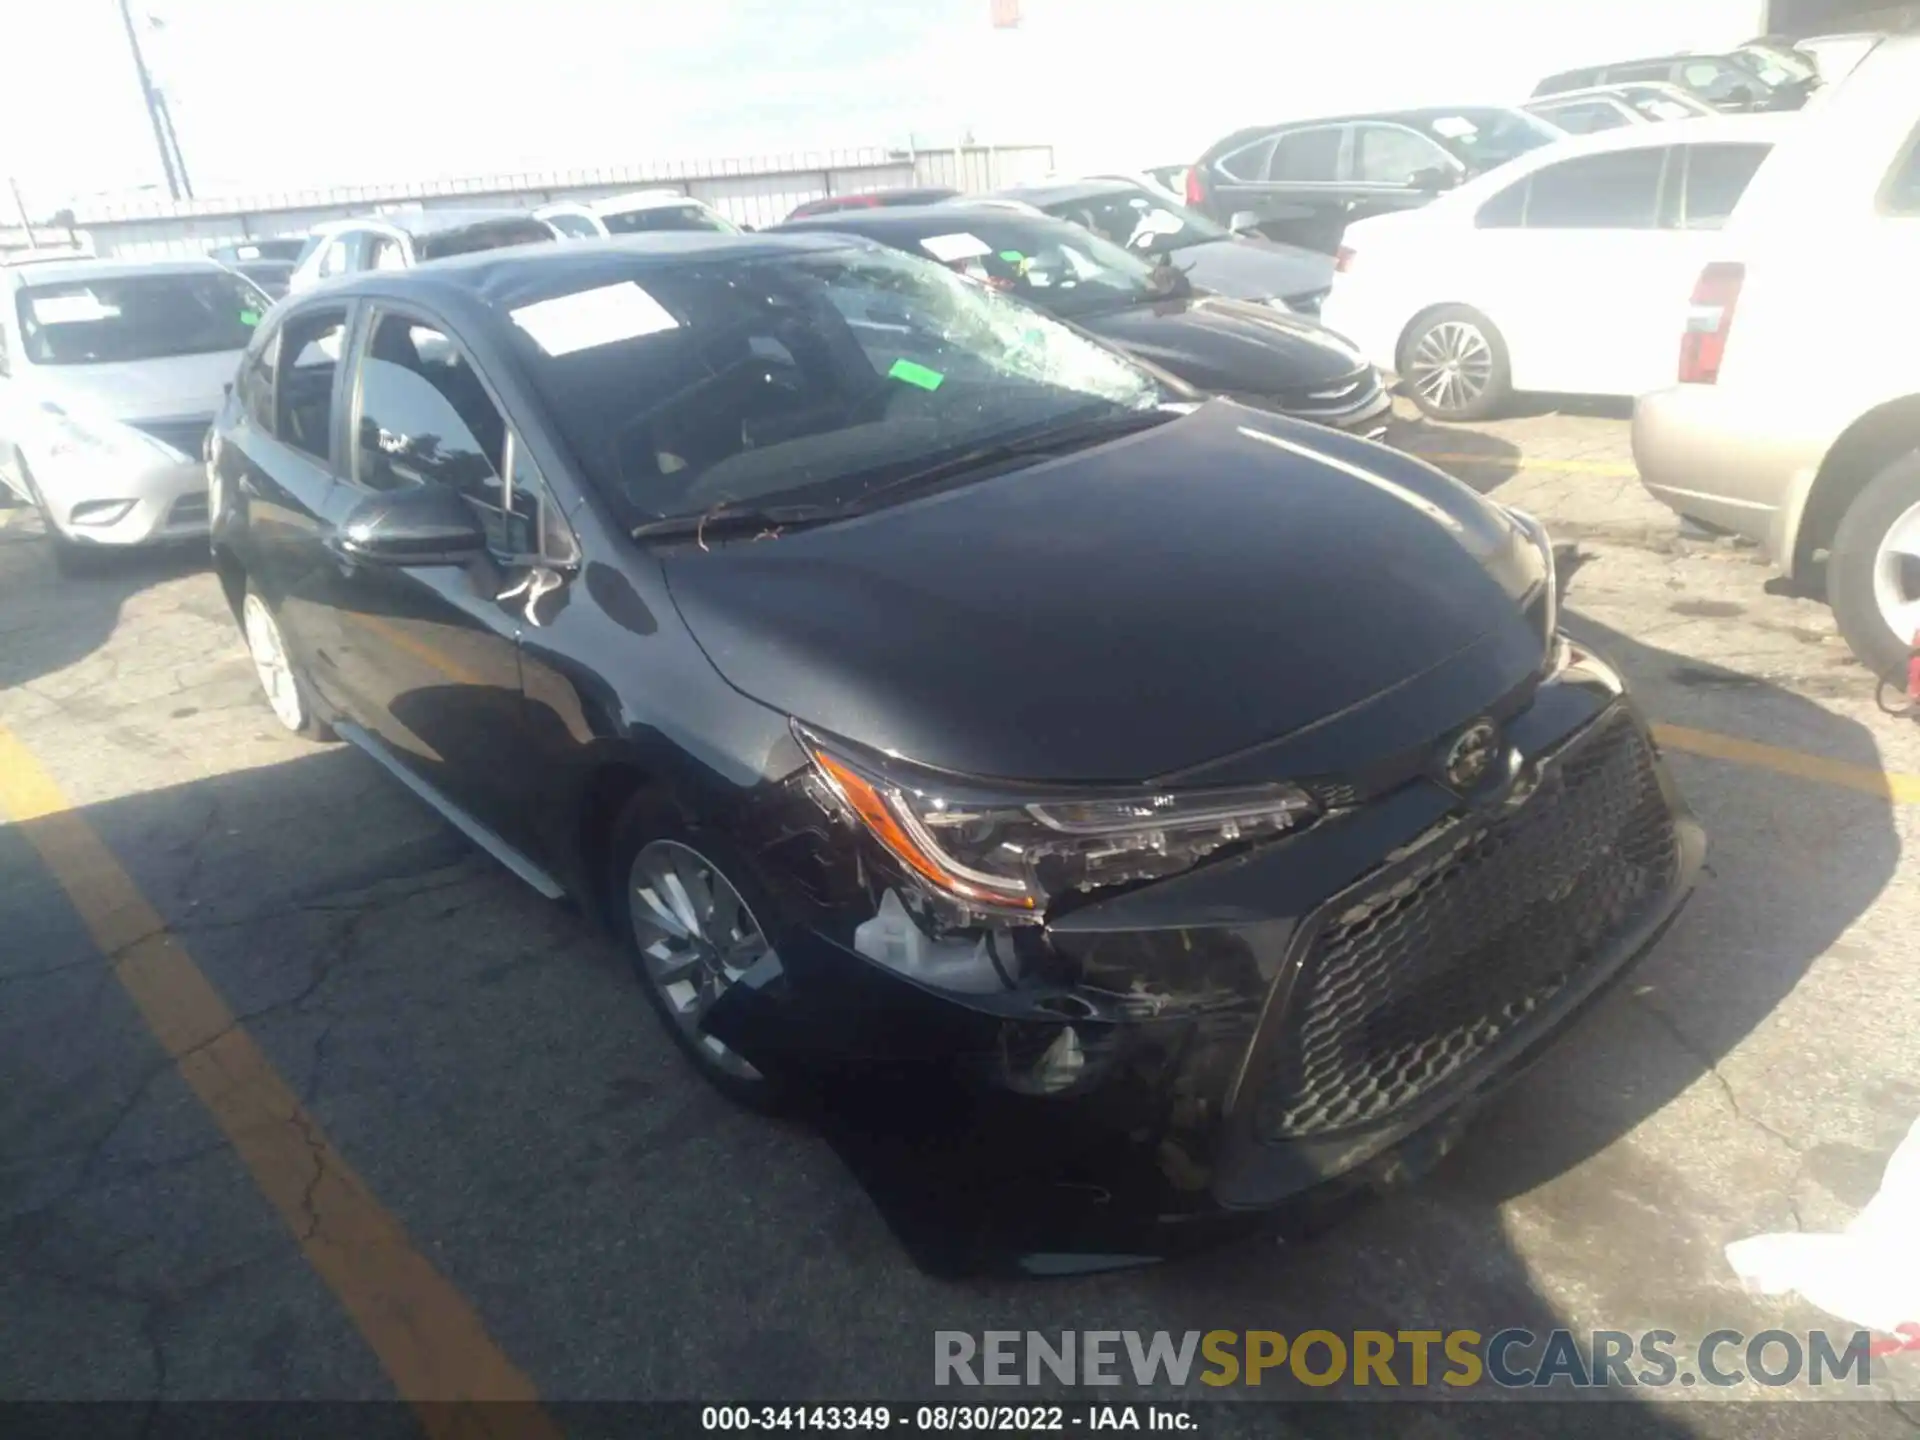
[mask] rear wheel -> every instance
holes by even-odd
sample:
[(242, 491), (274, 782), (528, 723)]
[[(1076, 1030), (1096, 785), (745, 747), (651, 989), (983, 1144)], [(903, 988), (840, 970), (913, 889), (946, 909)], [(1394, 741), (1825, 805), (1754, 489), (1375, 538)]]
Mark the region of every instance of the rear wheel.
[(311, 690), (291, 658), (276, 619), (261, 595), (249, 585), (243, 597), (240, 616), (242, 631), (264, 695), (275, 716), (286, 729), (304, 739), (320, 741), (333, 739), (332, 729), (318, 716)]
[(1419, 408), (1431, 418), (1457, 422), (1490, 418), (1506, 404), (1512, 393), (1507, 349), (1498, 331), (1485, 316), (1467, 306), (1445, 306), (1428, 313), (1410, 327), (1401, 342), (1398, 367), (1409, 394)]
[(1920, 639), (1920, 450), (1913, 451), (1881, 470), (1856, 497), (1843, 516), (1830, 551), (1827, 570), (1828, 594), (1839, 628), (1856, 656), (1879, 676), (1891, 680), (1903, 679), (1909, 654)]

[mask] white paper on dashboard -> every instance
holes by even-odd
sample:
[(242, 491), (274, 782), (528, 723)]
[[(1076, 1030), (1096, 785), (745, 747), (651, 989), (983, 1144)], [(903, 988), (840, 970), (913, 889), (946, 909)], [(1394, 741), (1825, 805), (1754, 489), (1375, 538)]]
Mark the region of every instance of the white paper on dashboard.
[(636, 282), (621, 282), (525, 305), (510, 311), (510, 317), (546, 354), (556, 357), (678, 328), (680, 323), (649, 293)]
[(992, 247), (973, 235), (961, 232), (925, 237), (920, 242), (923, 249), (944, 263), (950, 263), (993, 254)]

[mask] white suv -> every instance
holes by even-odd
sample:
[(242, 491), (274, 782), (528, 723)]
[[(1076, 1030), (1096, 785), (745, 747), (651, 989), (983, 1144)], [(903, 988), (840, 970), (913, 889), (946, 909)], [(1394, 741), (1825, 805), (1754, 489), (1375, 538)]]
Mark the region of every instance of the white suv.
[(0, 483), (39, 511), (63, 572), (104, 550), (201, 535), (209, 525), (203, 443), (240, 357), (270, 301), (258, 287), (210, 259), (146, 262), (80, 259), (7, 265), (0, 277)]
[(299, 293), (335, 276), (369, 270), (407, 269), (434, 259), (512, 245), (552, 241), (560, 232), (526, 211), (499, 209), (422, 209), (324, 222), (313, 229), (288, 284), (289, 293)]
[(1638, 398), (1632, 444), (1642, 480), (1652, 494), (1686, 516), (1757, 539), (1790, 577), (1810, 572), (1825, 552), (1825, 589), (1841, 630), (1856, 654), (1882, 676), (1899, 674), (1920, 638), (1920, 277), (1920, 36), (1899, 36), (1877, 45), (1760, 168), (1697, 275), (1689, 318), (1672, 329), (1679, 383)]

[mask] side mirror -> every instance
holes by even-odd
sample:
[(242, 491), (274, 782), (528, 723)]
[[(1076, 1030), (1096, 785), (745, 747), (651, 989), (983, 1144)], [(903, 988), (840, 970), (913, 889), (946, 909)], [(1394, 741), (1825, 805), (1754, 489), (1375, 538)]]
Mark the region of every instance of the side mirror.
[(1432, 166), (1416, 172), (1409, 178), (1409, 186), (1419, 192), (1437, 194), (1453, 187), (1457, 182), (1457, 177), (1453, 171), (1441, 166)]
[(349, 514), (333, 545), (342, 556), (363, 564), (396, 567), (464, 564), (487, 551), (486, 533), (472, 506), (451, 488), (432, 482), (374, 495), (359, 503)]

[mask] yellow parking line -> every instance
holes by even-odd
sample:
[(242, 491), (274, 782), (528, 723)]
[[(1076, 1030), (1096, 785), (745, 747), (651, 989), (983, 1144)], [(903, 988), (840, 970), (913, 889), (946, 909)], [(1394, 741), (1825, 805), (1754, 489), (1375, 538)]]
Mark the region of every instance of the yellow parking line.
[(1715, 732), (1662, 723), (1652, 726), (1656, 739), (1665, 747), (1697, 755), (1768, 770), (1784, 775), (1843, 788), (1904, 804), (1920, 804), (1920, 775), (1887, 771), (1745, 740)]
[[(154, 908), (29, 750), (0, 726), (0, 811), (11, 816), (53, 874), (152, 1031), (381, 1362), (402, 1398), (414, 1403), (421, 1425), (438, 1440), (489, 1434), (558, 1440), (559, 1430), (538, 1406), (534, 1385), (492, 1341), (472, 1307), (411, 1243), (396, 1218), (386, 1210), (333, 1146)], [(511, 1408), (466, 1409), (480, 1402), (521, 1402)]]
[(1508, 457), (1492, 454), (1467, 454), (1433, 453), (1415, 450), (1408, 452), (1432, 464), (1498, 465), (1520, 471), (1542, 471), (1616, 478), (1637, 477), (1637, 469), (1632, 463), (1572, 460), (1536, 460), (1521, 456)]

